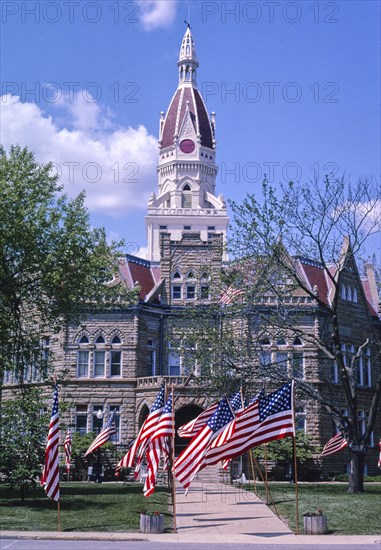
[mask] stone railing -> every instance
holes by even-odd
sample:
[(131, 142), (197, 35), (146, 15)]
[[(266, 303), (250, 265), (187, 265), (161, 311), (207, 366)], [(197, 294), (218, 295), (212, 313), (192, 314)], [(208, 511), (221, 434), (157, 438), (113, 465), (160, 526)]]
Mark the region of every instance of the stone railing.
[(157, 215), (166, 216), (170, 215), (185, 216), (227, 216), (227, 213), (226, 209), (208, 208), (199, 208), (201, 209), (193, 208), (162, 208), (148, 207), (148, 215)]
[(184, 376), (164, 376), (160, 375), (156, 376), (137, 378), (137, 388), (150, 387), (157, 387), (161, 386), (165, 382), (169, 387), (171, 384), (178, 385), (184, 385), (184, 384), (188, 377)]

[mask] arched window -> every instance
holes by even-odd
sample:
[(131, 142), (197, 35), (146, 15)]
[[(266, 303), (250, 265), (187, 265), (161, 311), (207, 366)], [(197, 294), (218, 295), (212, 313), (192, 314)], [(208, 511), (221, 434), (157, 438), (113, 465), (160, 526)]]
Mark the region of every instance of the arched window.
[(271, 345), (270, 339), (268, 337), (266, 337), (264, 338), (260, 341), (261, 346), (262, 345), (267, 346)]
[(97, 347), (93, 353), (93, 376), (101, 378), (106, 376), (105, 375), (106, 353), (105, 349), (98, 349), (104, 345), (105, 341), (104, 336), (100, 335), (96, 338), (95, 343)]
[(296, 337), (293, 342), (293, 346), (302, 346), (303, 344), (303, 343), (299, 337)]
[(77, 353), (77, 377), (88, 377), (89, 375), (90, 352), (87, 348), (82, 345), (90, 343), (87, 336), (82, 336), (79, 341), (80, 347)]
[(355, 288), (353, 288), (353, 302), (357, 303), (358, 301), (357, 289)]
[(347, 299), (348, 301), (352, 301), (352, 290), (350, 286), (347, 286), (346, 293), (347, 291)]
[(283, 337), (281, 338), (277, 341), (277, 345), (280, 346), (286, 346), (287, 344), (286, 340)]
[(346, 286), (343, 284), (341, 287), (341, 298), (344, 300), (348, 299), (347, 298), (346, 290)]
[[(110, 353), (110, 377), (120, 377), (122, 372), (122, 351), (119, 349), (112, 349)], [(121, 340), (119, 336), (115, 335), (110, 343), (114, 346), (119, 346), (121, 344)]]
[(191, 208), (192, 206), (192, 194), (190, 186), (187, 184), (183, 187), (182, 200), (182, 207), (185, 208)]

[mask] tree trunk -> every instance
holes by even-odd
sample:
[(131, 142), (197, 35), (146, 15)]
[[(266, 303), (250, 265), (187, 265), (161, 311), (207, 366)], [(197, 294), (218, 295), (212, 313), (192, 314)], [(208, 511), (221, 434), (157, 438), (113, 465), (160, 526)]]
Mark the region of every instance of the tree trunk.
[(348, 492), (353, 494), (360, 493), (364, 491), (363, 480), (363, 473), (365, 454), (362, 452), (353, 452), (352, 454), (350, 466), (349, 483)]

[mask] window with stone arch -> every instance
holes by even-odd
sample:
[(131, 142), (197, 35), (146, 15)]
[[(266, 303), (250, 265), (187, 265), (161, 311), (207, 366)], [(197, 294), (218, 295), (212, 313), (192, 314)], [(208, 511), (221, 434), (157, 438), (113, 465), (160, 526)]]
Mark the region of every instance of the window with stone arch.
[(200, 282), (200, 299), (203, 300), (209, 300), (210, 298), (210, 276), (208, 271), (204, 269), (201, 273)]
[(172, 300), (181, 300), (182, 298), (182, 290), (183, 278), (182, 274), (180, 270), (176, 269), (172, 274), (171, 279), (171, 296)]
[(186, 291), (186, 300), (195, 300), (196, 298), (196, 275), (194, 270), (190, 269), (187, 274), (186, 277), (185, 285)]
[(77, 352), (77, 378), (85, 378), (89, 377), (90, 356), (89, 343), (89, 339), (87, 335), (79, 335), (78, 342), (79, 348)]
[(96, 378), (101, 378), (105, 377), (106, 354), (105, 345), (105, 337), (101, 334), (95, 338), (95, 349), (93, 353), (93, 376)]
[(112, 348), (110, 352), (110, 377), (120, 377), (122, 373), (122, 350), (120, 349), (122, 342), (121, 338), (119, 334), (111, 335), (111, 344)]
[(182, 208), (191, 208), (192, 206), (192, 193), (191, 188), (189, 184), (185, 184), (182, 191)]

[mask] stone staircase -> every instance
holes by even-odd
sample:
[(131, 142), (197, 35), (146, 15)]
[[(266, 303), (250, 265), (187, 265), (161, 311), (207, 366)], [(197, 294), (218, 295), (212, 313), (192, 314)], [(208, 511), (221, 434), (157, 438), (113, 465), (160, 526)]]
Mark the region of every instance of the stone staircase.
[(219, 465), (213, 465), (206, 468), (198, 472), (195, 477), (195, 481), (197, 481), (206, 484), (218, 484), (223, 482), (223, 478), (222, 478)]

